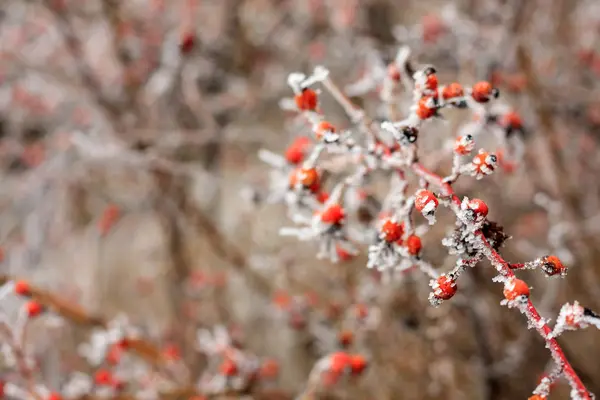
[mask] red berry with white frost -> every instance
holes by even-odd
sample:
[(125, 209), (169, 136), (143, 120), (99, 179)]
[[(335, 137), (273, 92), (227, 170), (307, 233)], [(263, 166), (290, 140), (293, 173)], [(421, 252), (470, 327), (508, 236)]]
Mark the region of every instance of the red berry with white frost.
[(448, 300), (456, 294), (457, 290), (457, 285), (455, 280), (445, 275), (440, 275), (437, 279), (433, 284), (433, 295), (436, 299), (443, 300)]
[(530, 290), (526, 282), (514, 277), (510, 277), (505, 283), (503, 293), (505, 297), (508, 301), (523, 300), (529, 298)]
[(425, 189), (421, 189), (416, 193), (415, 202), (415, 207), (423, 216), (429, 220), (430, 224), (436, 221), (433, 217), (436, 210), (439, 204), (439, 202), (434, 193), (430, 191)]

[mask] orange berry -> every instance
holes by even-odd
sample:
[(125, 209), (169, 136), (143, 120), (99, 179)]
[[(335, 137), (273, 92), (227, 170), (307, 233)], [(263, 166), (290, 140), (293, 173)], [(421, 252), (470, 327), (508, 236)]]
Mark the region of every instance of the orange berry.
[(429, 103), (430, 103), (433, 97), (427, 96), (423, 96), (419, 101), (417, 107), (416, 113), (419, 118), (423, 120), (433, 117), (436, 113), (436, 107), (431, 107)]
[(475, 101), (480, 102), (488, 102), (491, 97), (497, 97), (498, 91), (492, 87), (491, 83), (486, 81), (480, 81), (473, 85), (472, 90), (472, 96)]
[(454, 98), (461, 97), (464, 95), (464, 91), (462, 86), (458, 83), (454, 82), (444, 87), (442, 91), (442, 97), (446, 100)]
[(320, 179), (318, 171), (314, 168), (297, 168), (290, 176), (290, 186), (295, 187), (299, 183), (306, 188), (315, 193), (319, 190), (320, 186)]

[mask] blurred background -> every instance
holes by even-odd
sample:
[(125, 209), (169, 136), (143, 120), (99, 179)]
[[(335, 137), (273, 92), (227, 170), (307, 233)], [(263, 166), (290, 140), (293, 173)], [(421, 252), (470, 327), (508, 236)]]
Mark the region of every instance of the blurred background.
[[(339, 347), (340, 334), (365, 318), (351, 348), (371, 360), (363, 378), (331, 391), (334, 399), (526, 399), (549, 366), (550, 354), (519, 313), (500, 306), (501, 288), (490, 281), (495, 271), (485, 262), (468, 271), (461, 283), (462, 299), (433, 309), (427, 300), (428, 280), (415, 274), (381, 288), (365, 267), (365, 253), (338, 265), (316, 260), (314, 244), (279, 237), (278, 228), (290, 224), (283, 206), (264, 203), (269, 183), (269, 167), (256, 157), (260, 148), (282, 153), (295, 137), (311, 133), (292, 112), (281, 110), (280, 101), (293, 95), (285, 80), (290, 72), (310, 73), (315, 65), (326, 65), (340, 88), (355, 83), (393, 60), (400, 45), (410, 45), (415, 62), (435, 64), (441, 82), (490, 80), (500, 90), (502, 99), (521, 115), (526, 153), (515, 169), (506, 169), (481, 181), (466, 179), (455, 186), (459, 194), (483, 198), (491, 208), (490, 216), (512, 237), (501, 252), (509, 260), (521, 262), (555, 252), (569, 263), (568, 277), (550, 281), (537, 271), (523, 272), (544, 317), (555, 319), (562, 303), (574, 300), (600, 311), (600, 151), (600, 2), (593, 0), (459, 0), (453, 1), (325, 0), (2, 0), (0, 7), (0, 274), (26, 279), (96, 314), (114, 318), (122, 313), (160, 348), (176, 348), (192, 371), (202, 371), (206, 359), (195, 352), (195, 331), (225, 324), (250, 353), (278, 360), (279, 376), (274, 385), (289, 400), (302, 390), (315, 360)], [(39, 380), (58, 391), (71, 370), (93, 371), (77, 354), (78, 344), (86, 340), (87, 329), (67, 324), (34, 330), (29, 336), (30, 348), (40, 363)], [(565, 334), (559, 341), (590, 391), (600, 394), (600, 333), (591, 329)], [(444, 175), (450, 171), (452, 154), (443, 147), (464, 121), (465, 113), (452, 109), (420, 135), (421, 162)], [(443, 271), (453, 266), (440, 242), (452, 220), (447, 215), (424, 237), (424, 258)], [(342, 109), (324, 94), (323, 110), (339, 126), (351, 126)], [(374, 116), (380, 115), (378, 95), (365, 92), (352, 98)], [(562, 381), (551, 398), (568, 398), (569, 387)], [(11, 375), (0, 359), (0, 374)], [(6, 300), (2, 308), (17, 307)], [(376, 290), (376, 297), (360, 293)]]

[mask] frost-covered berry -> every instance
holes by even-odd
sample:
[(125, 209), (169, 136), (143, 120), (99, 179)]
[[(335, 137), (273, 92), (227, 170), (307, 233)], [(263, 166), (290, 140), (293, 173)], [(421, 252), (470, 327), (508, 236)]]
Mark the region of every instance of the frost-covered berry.
[(456, 281), (450, 277), (445, 275), (441, 275), (434, 281), (432, 285), (433, 291), (433, 295), (436, 299), (443, 300), (448, 300), (456, 294), (457, 290), (457, 285)]
[(429, 96), (423, 96), (418, 102), (415, 113), (421, 120), (425, 120), (432, 117), (436, 115), (437, 111), (437, 108), (433, 97)]
[(510, 277), (505, 283), (503, 293), (505, 297), (508, 301), (522, 300), (526, 300), (529, 296), (530, 290), (526, 282), (514, 277)]
[(486, 152), (481, 150), (473, 159), (471, 163), (470, 168), (471, 175), (475, 176), (477, 179), (481, 179), (484, 175), (489, 175), (496, 169), (498, 161), (496, 154)]
[(475, 142), (473, 136), (469, 134), (457, 137), (454, 146), (454, 152), (459, 155), (466, 155), (471, 153), (475, 145)]
[(409, 254), (413, 256), (417, 256), (420, 254), (422, 247), (422, 242), (419, 236), (415, 235), (411, 235), (405, 240), (405, 245), (407, 249)]
[(404, 233), (404, 226), (393, 218), (389, 218), (384, 220), (381, 226), (380, 231), (380, 238), (384, 240), (389, 243), (393, 243), (401, 240)]
[(559, 258), (553, 255), (542, 257), (541, 262), (542, 262), (541, 267), (544, 272), (550, 276), (561, 274), (559, 275), (566, 275), (567, 268), (564, 266)]
[(328, 121), (322, 121), (314, 126), (313, 130), (315, 134), (316, 139), (320, 141), (324, 140), (326, 141), (333, 141), (333, 137), (334, 138), (340, 137), (336, 134), (337, 130), (336, 127)]
[(461, 208), (463, 217), (469, 222), (478, 222), (483, 221), (487, 217), (489, 210), (487, 204), (483, 200), (479, 199), (471, 199), (465, 198), (461, 204)]
[(429, 223), (432, 224), (435, 222), (434, 214), (439, 204), (439, 202), (434, 193), (428, 190), (422, 189), (416, 193), (415, 200), (415, 207), (424, 217), (428, 219)]
[(317, 107), (318, 103), (318, 97), (317, 92), (309, 88), (304, 88), (300, 93), (296, 94), (294, 99), (297, 107), (300, 111), (315, 111)]

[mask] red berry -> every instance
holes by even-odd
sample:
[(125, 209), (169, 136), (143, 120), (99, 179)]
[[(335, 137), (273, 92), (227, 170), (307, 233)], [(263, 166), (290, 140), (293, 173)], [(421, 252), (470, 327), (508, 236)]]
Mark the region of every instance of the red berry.
[(489, 210), (487, 205), (483, 200), (479, 199), (471, 199), (468, 203), (468, 208), (473, 211), (479, 216), (485, 217), (489, 214), (488, 213)]
[(322, 211), (320, 217), (322, 222), (329, 224), (338, 224), (342, 223), (345, 216), (345, 212), (341, 205), (337, 204), (333, 204), (328, 207)]
[(43, 310), (43, 306), (39, 303), (36, 301), (29, 301), (26, 305), (26, 309), (29, 316), (30, 317), (35, 317), (39, 315)]
[(421, 251), (422, 247), (422, 243), (420, 237), (416, 235), (410, 235), (406, 240), (406, 246), (408, 251), (410, 255), (417, 256)]
[(95, 374), (95, 381), (96, 385), (111, 385), (113, 380), (112, 379), (112, 374), (110, 371), (102, 369), (103, 370), (98, 370)]
[(261, 366), (260, 369), (259, 373), (260, 377), (270, 379), (277, 377), (279, 374), (279, 365), (277, 361), (269, 359), (270, 360), (265, 360)]
[(62, 396), (58, 393), (56, 392), (52, 392), (48, 395), (47, 400), (62, 400)]
[(393, 62), (388, 65), (387, 72), (388, 78), (396, 82), (400, 81), (401, 77), (401, 73), (399, 69), (396, 64), (396, 63)]
[(529, 397), (528, 400), (547, 400), (547, 398), (548, 397), (536, 394), (534, 395)]
[(238, 367), (236, 363), (232, 360), (228, 358), (224, 360), (220, 366), (220, 370), (221, 374), (226, 376), (229, 377), (237, 375), (238, 371)]
[(566, 273), (566, 267), (562, 263), (558, 257), (551, 255), (543, 258), (542, 261), (542, 268), (546, 274), (551, 276), (559, 274), (563, 274)]
[(528, 285), (522, 280), (512, 277), (505, 282), (504, 290), (503, 293), (506, 299), (510, 301), (513, 301), (521, 297), (529, 297), (530, 291)]
[(172, 361), (176, 361), (180, 359), (181, 359), (181, 354), (178, 346), (174, 344), (167, 344), (163, 350), (163, 355), (165, 359)]
[(352, 372), (352, 374), (357, 375), (361, 374), (366, 368), (368, 364), (366, 360), (363, 356), (359, 355), (351, 355), (350, 358), (350, 364)]
[(335, 352), (330, 355), (330, 370), (336, 374), (340, 374), (344, 372), (348, 368), (351, 366), (351, 357), (348, 353), (344, 352)]
[(430, 104), (432, 97), (428, 96), (423, 96), (419, 101), (417, 107), (416, 113), (418, 117), (422, 120), (424, 120), (434, 116), (436, 113), (436, 109), (434, 106), (430, 106)]
[(181, 53), (186, 54), (190, 53), (193, 49), (195, 47), (196, 39), (194, 32), (188, 31), (182, 35), (180, 43), (180, 49)]
[(304, 187), (315, 193), (320, 189), (320, 179), (318, 171), (314, 168), (299, 168), (291, 173), (289, 183), (292, 188), (296, 186), (299, 183)]
[(428, 190), (422, 189), (417, 192), (415, 199), (415, 207), (419, 212), (429, 214), (433, 213), (438, 206), (439, 202), (433, 192)]
[(314, 129), (315, 134), (317, 139), (320, 141), (327, 132), (331, 132), (335, 133), (336, 129), (334, 125), (327, 121), (321, 121)]
[(28, 296), (31, 294), (30, 290), (30, 286), (28, 282), (20, 280), (15, 282), (14, 289), (16, 294), (24, 296)]
[(344, 248), (338, 245), (337, 247), (336, 245), (336, 250), (338, 257), (341, 261), (346, 261), (350, 260), (355, 256), (344, 249)]
[(381, 228), (381, 232), (385, 241), (389, 243), (396, 242), (402, 238), (404, 231), (403, 225), (391, 219), (386, 219)]
[(443, 300), (447, 300), (451, 298), (456, 294), (457, 290), (457, 286), (456, 281), (445, 275), (438, 276), (438, 278), (434, 287), (434, 291), (433, 293), (436, 298)]
[(316, 110), (318, 101), (318, 97), (317, 93), (313, 90), (309, 88), (305, 88), (303, 91), (295, 96), (295, 102), (298, 109), (302, 111), (312, 111)]
[(501, 117), (500, 124), (505, 127), (510, 127), (514, 129), (518, 129), (522, 128), (523, 125), (522, 120), (520, 116), (517, 112), (513, 111), (512, 111), (505, 114)]
[(304, 159), (307, 149), (310, 144), (310, 138), (302, 136), (293, 141), (287, 149), (285, 153), (285, 157), (289, 164), (297, 165), (300, 164)]
[(344, 330), (338, 333), (338, 340), (341, 346), (346, 347), (350, 346), (353, 342), (354, 336), (353, 332), (348, 330)]
[(369, 312), (368, 306), (365, 304), (361, 303), (354, 305), (354, 309), (355, 317), (358, 319), (364, 319), (368, 316)]

